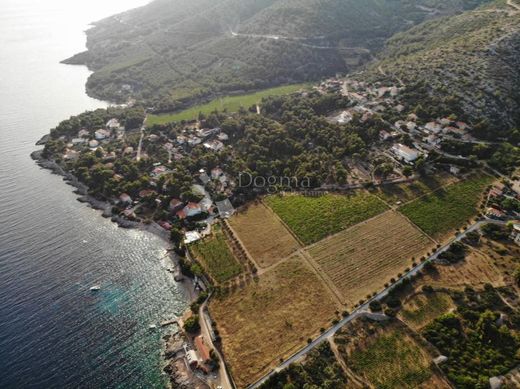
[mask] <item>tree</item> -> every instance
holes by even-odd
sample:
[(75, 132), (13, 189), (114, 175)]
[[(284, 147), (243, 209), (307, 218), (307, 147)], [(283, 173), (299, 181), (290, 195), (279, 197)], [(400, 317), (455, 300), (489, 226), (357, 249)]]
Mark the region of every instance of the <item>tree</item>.
[(413, 169), (409, 166), (405, 166), (402, 171), (403, 175), (408, 178), (409, 177), (413, 175)]
[(199, 316), (197, 315), (193, 315), (192, 317), (188, 318), (185, 322), (183, 327), (185, 331), (191, 334), (197, 333), (200, 329)]

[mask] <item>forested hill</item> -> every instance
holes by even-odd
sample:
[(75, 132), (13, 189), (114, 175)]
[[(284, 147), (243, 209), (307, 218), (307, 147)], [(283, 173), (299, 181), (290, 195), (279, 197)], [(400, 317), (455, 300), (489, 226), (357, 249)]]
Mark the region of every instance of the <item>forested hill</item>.
[[(457, 114), (462, 118), (478, 124), (475, 129), (478, 136), (486, 138), (509, 137), (508, 130), (520, 125), (520, 0), (497, 0), (480, 8), (450, 17), (439, 18), (422, 24), (392, 37), (381, 52), (378, 58), (361, 77), (366, 80), (373, 81), (385, 79), (398, 80), (408, 86), (410, 101), (418, 113), (430, 117), (436, 117), (436, 109), (442, 110), (444, 105), (449, 105), (449, 111)], [(520, 135), (515, 135), (516, 142), (520, 142)]]
[(337, 72), (347, 72), (373, 58), (391, 36), (426, 20), (442, 16), (456, 14), (479, 5), (487, 0), (157, 0), (148, 5), (101, 21), (88, 31), (87, 51), (71, 58), (65, 63), (86, 64), (94, 71), (87, 84), (87, 91), (95, 97), (122, 102), (131, 97), (143, 101), (159, 110), (172, 110), (196, 99), (222, 93), (261, 88), (278, 84), (316, 79)]

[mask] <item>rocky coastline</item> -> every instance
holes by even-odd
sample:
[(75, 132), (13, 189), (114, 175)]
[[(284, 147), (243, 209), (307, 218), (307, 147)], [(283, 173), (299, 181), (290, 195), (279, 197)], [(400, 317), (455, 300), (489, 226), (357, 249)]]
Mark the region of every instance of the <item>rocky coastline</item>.
[[(109, 201), (99, 200), (89, 194), (88, 187), (54, 161), (42, 157), (42, 150), (38, 150), (31, 153), (31, 157), (41, 168), (49, 170), (53, 174), (62, 176), (66, 184), (74, 188), (73, 192), (78, 195), (77, 200), (96, 210), (100, 211), (103, 218), (109, 218), (121, 228), (142, 230), (154, 234), (166, 242), (170, 243), (168, 232), (155, 223), (147, 224), (128, 220), (112, 213), (112, 205)], [(208, 386), (197, 378), (186, 365), (183, 358), (179, 356), (182, 346), (185, 341), (185, 337), (181, 330), (163, 337), (164, 344), (163, 353), (165, 363), (163, 371), (168, 375), (169, 383), (172, 388), (191, 389), (204, 389)], [(186, 301), (190, 304), (198, 298), (198, 292), (194, 287), (193, 279), (181, 274), (178, 255), (172, 250), (168, 250), (169, 256), (175, 267), (175, 281), (181, 285)], [(41, 145), (45, 143), (45, 137), (36, 144)]]

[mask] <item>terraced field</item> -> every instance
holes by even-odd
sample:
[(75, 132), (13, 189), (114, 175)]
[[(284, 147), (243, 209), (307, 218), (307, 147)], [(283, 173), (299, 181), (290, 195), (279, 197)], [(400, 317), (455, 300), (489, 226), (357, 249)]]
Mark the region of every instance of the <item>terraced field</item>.
[(330, 235), (375, 216), (385, 211), (387, 207), (382, 201), (375, 196), (364, 192), (358, 192), (353, 195), (344, 195), (328, 194), (317, 197), (310, 197), (292, 194), (270, 196), (265, 199), (266, 204), (275, 211), (278, 215), (298, 237), (304, 244), (310, 244), (318, 241)]
[(297, 241), (285, 227), (271, 210), (261, 203), (251, 205), (245, 210), (234, 215), (229, 221), (231, 226), (253, 259), (259, 266), (264, 268), (274, 264), (296, 251), (300, 246)]
[(418, 258), (423, 255), (433, 246), (433, 242), (402, 216), (398, 212), (389, 211), (366, 222), (359, 224), (309, 247), (308, 252), (315, 261), (342, 294), (345, 303), (351, 306), (372, 293), (381, 290), (387, 282), (412, 264), (412, 257)]
[(491, 183), (493, 179), (491, 177), (481, 175), (452, 185), (416, 200), (403, 206), (399, 210), (425, 232), (436, 239), (441, 238), (451, 231), (460, 228), (470, 219), (478, 213), (477, 207), (482, 194), (487, 185)]

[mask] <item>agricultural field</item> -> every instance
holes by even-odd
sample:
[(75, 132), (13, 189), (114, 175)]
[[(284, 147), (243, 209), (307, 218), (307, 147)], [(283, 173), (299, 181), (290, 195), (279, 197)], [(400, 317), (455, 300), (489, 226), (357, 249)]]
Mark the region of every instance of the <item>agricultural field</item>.
[(370, 322), (366, 320), (359, 320), (346, 326), (337, 333), (334, 339), (340, 355), (347, 367), (360, 381), (373, 388), (395, 389), (416, 388), (450, 388), (444, 376), (432, 367), (432, 360), (435, 356), (434, 351), (428, 347), (427, 342), (421, 342), (418, 338), (413, 336), (405, 326), (396, 321), (384, 322)]
[(425, 272), (424, 276), (417, 281), (417, 285), (430, 285), (439, 288), (462, 289), (467, 285), (475, 287), (482, 287), (487, 283), (491, 284), (496, 287), (505, 285), (503, 272), (499, 268), (488, 255), (480, 250), (478, 251), (472, 249), (468, 251), (465, 259), (454, 264), (446, 265), (436, 264), (434, 271)]
[(214, 226), (212, 235), (190, 245), (189, 248), (192, 254), (204, 268), (208, 275), (218, 283), (224, 282), (240, 274), (243, 269), (232, 253), (227, 243), (224, 235), (219, 226)]
[(424, 177), (410, 183), (393, 184), (377, 187), (371, 192), (390, 204), (405, 203), (430, 193), (444, 186), (452, 184), (458, 181), (456, 177), (447, 173), (440, 173), (433, 176)]
[(460, 228), (469, 220), (478, 213), (477, 207), (482, 194), (487, 185), (491, 183), (493, 179), (490, 177), (482, 175), (454, 184), (404, 205), (399, 210), (426, 233), (437, 239), (441, 238), (448, 233)]
[(248, 252), (259, 266), (263, 268), (270, 266), (287, 257), (301, 247), (296, 240), (280, 221), (276, 215), (262, 203), (256, 203), (249, 206), (246, 210), (236, 213), (229, 221), (229, 223)]
[(408, 324), (413, 329), (417, 331), (432, 321), (437, 317), (447, 312), (455, 306), (451, 298), (448, 293), (440, 292), (430, 292), (428, 293), (419, 293), (411, 296), (402, 304), (402, 308), (399, 312), (399, 318)]
[(148, 115), (146, 125), (151, 126), (155, 124), (164, 124), (177, 121), (197, 119), (199, 113), (208, 114), (216, 110), (221, 111), (236, 112), (242, 107), (247, 108), (260, 103), (263, 98), (291, 94), (307, 87), (307, 84), (294, 84), (272, 88), (249, 94), (232, 96), (227, 96), (215, 99), (205, 104), (197, 105), (185, 110), (179, 112), (168, 114)]
[(362, 299), (366, 299), (367, 295), (383, 289), (385, 283), (389, 282), (392, 277), (396, 278), (398, 273), (403, 273), (406, 267), (411, 267), (413, 256), (417, 259), (424, 255), (434, 245), (432, 241), (401, 215), (394, 211), (389, 211), (384, 214), (343, 231), (329, 238), (323, 240), (309, 247), (307, 252), (323, 271), (343, 296), (344, 303), (352, 306)]
[(310, 244), (318, 241), (330, 235), (382, 213), (387, 209), (386, 205), (375, 196), (364, 192), (357, 192), (356, 194), (348, 195), (327, 194), (317, 197), (310, 197), (292, 194), (286, 195), (275, 195), (267, 197), (265, 201), (270, 208), (274, 210), (304, 244)]
[(300, 256), (296, 255), (259, 276), (258, 280), (249, 282), (244, 288), (218, 296), (211, 300), (209, 309), (212, 317), (216, 322), (222, 341), (223, 352), (232, 374), (239, 388), (243, 388), (260, 377), (279, 363), (279, 359), (288, 356), (306, 344), (307, 338), (317, 336), (321, 327), (327, 328), (335, 316), (337, 306), (330, 293), (310, 267)]

